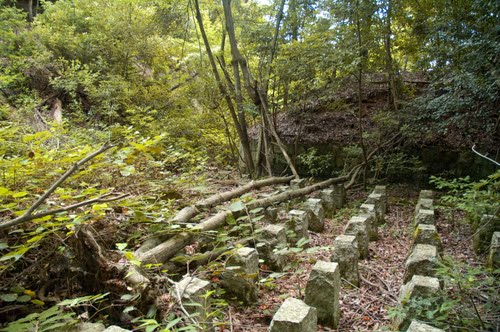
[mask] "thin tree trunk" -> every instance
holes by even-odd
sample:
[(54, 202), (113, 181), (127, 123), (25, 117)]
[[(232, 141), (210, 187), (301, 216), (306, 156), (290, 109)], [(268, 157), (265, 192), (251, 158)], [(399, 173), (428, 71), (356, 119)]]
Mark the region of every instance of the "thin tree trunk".
[[(217, 68), (215, 61), (204, 27), (198, 0), (194, 0), (196, 14), (195, 14), (202, 37), (213, 73), (220, 91), (226, 101), (242, 146), (246, 166), (250, 175), (253, 176), (255, 172), (248, 135), (245, 119), (238, 116), (233, 103), (225, 85), (222, 81)], [(243, 123), (239, 122), (243, 119)]]
[(364, 164), (363, 169), (363, 186), (365, 190), (367, 186), (366, 182), (367, 178), (367, 169), (368, 165), (367, 160), (367, 154), (366, 147), (364, 143), (363, 132), (362, 119), (363, 115), (362, 106), (362, 92), (363, 94), (362, 86), (363, 64), (363, 57), (364, 55), (362, 49), (362, 40), (360, 23), (359, 10), (359, 0), (356, 3), (357, 6), (356, 11), (356, 27), (357, 31), (359, 59), (358, 72), (358, 131), (360, 143), (362, 151), (363, 161)]

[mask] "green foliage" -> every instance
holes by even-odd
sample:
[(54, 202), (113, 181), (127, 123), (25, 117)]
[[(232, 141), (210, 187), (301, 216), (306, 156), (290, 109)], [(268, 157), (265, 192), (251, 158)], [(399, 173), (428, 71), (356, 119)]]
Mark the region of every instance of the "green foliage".
[(423, 176), (426, 169), (421, 160), (417, 157), (409, 155), (403, 152), (395, 152), (384, 156), (376, 156), (372, 165), (373, 171), (378, 175), (386, 176), (392, 180), (397, 181), (419, 180)]
[(68, 309), (81, 306), (94, 305), (103, 300), (108, 294), (97, 294), (99, 295), (94, 295), (65, 300), (50, 308), (41, 312), (36, 312), (8, 324), (8, 326), (0, 330), (1, 332), (6, 332), (56, 331), (64, 330), (71, 327), (79, 322), (75, 314), (76, 313)]
[(334, 169), (334, 163), (335, 159), (333, 154), (319, 154), (317, 148), (312, 148), (307, 150), (305, 153), (298, 155), (299, 165), (303, 165), (306, 169), (307, 173), (314, 177), (329, 177), (333, 175)]
[(483, 214), (497, 215), (500, 210), (500, 170), (486, 178), (479, 181), (471, 181), (470, 177), (450, 179), (446, 179), (439, 177), (432, 176), (430, 182), (434, 184), (438, 189), (447, 191), (448, 194), (442, 197), (441, 201), (448, 205), (458, 208), (466, 212), (473, 225), (480, 219)]

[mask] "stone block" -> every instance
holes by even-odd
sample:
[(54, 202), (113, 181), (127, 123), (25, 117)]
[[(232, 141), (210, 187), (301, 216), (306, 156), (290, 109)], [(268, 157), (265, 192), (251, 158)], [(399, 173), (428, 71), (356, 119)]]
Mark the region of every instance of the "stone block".
[(317, 313), (316, 308), (309, 306), (301, 300), (293, 298), (287, 298), (275, 314), (269, 328), (269, 332), (317, 332)]
[(191, 276), (187, 276), (177, 283), (176, 282), (174, 295), (183, 305), (190, 314), (197, 315), (195, 319), (200, 322), (204, 322), (208, 325), (210, 325), (209, 319), (207, 315), (210, 310), (210, 299), (205, 296), (211, 289), (210, 282)]
[(296, 189), (300, 189), (306, 187), (308, 183), (308, 180), (303, 178), (299, 179), (295, 179), (291, 180), (290, 185), (290, 189), (294, 190)]
[(444, 330), (436, 328), (432, 326), (413, 320), (408, 328), (407, 332), (444, 332)]
[(343, 184), (337, 184), (332, 187), (333, 189), (333, 198), (336, 210), (337, 209), (343, 208), (346, 203), (346, 193), (345, 188)]
[(435, 225), (435, 215), (434, 210), (422, 209), (420, 209), (416, 215), (415, 218), (415, 226), (419, 225), (420, 224)]
[(288, 214), (288, 218), (286, 222), (287, 235), (287, 239), (289, 243), (294, 245), (302, 238), (309, 239), (309, 235), (308, 230), (309, 226), (310, 214), (308, 211), (300, 210), (291, 210)]
[(388, 198), (387, 189), (385, 185), (378, 185), (374, 187), (373, 193), (381, 195), (382, 209), (384, 216), (387, 212), (388, 206)]
[(369, 220), (369, 216), (353, 216), (349, 221), (344, 232), (345, 235), (349, 235), (356, 236), (357, 244), (358, 244), (359, 256), (362, 260), (369, 257), (369, 249), (368, 245), (369, 241), (368, 227), (367, 225)]
[(323, 207), (325, 211), (328, 215), (330, 215), (335, 211), (336, 205), (335, 207), (334, 195), (334, 191), (331, 189), (320, 190), (320, 197), (322, 201)]
[(331, 257), (331, 261), (338, 263), (341, 278), (344, 278), (348, 283), (353, 285), (359, 287), (360, 280), (358, 268), (359, 253), (358, 246), (356, 239), (356, 236), (344, 235), (340, 235), (335, 238), (333, 246), (333, 252)]
[(317, 313), (318, 321), (324, 325), (336, 329), (338, 326), (340, 318), (339, 293), (340, 289), (340, 275), (338, 263), (332, 262), (318, 261), (312, 268), (305, 290), (305, 303), (317, 309)]
[(105, 330), (106, 328), (102, 323), (98, 323), (84, 322), (85, 323), (80, 323), (75, 326), (72, 327), (68, 330), (64, 329), (64, 331), (71, 332), (101, 332)]
[(412, 249), (418, 244), (422, 244), (431, 245), (436, 247), (440, 254), (443, 250), (441, 239), (438, 233), (437, 234), (436, 226), (432, 225), (422, 224), (418, 224), (413, 235)]
[(431, 199), (431, 201), (434, 197), (434, 192), (431, 190), (421, 190), (419, 195), (419, 199)]
[(431, 277), (435, 276), (435, 270), (438, 266), (437, 264), (438, 262), (437, 249), (435, 246), (423, 244), (417, 244), (412, 251), (405, 264), (405, 273), (403, 279), (403, 283), (406, 283), (410, 281), (414, 275), (426, 276)]
[(365, 204), (367, 203), (360, 205), (360, 215), (369, 217), (368, 224), (369, 241), (374, 241), (378, 240), (379, 237), (378, 232), (378, 221), (377, 216), (378, 214), (375, 208), (375, 205), (371, 204)]
[(284, 226), (278, 225), (268, 225), (261, 229), (257, 233), (257, 240), (259, 241), (257, 244), (257, 248), (260, 258), (262, 258), (271, 270), (276, 271), (282, 271), (285, 265), (285, 256), (275, 252), (276, 247), (282, 245), (286, 245), (286, 231)]
[(386, 208), (384, 206), (383, 200), (383, 196), (377, 193), (373, 193), (368, 196), (366, 202), (365, 200), (365, 204), (373, 205), (376, 212), (376, 216), (375, 214), (377, 225), (379, 225), (385, 223), (385, 212)]
[(257, 251), (253, 248), (244, 247), (236, 250), (228, 259), (225, 266), (225, 269), (221, 276), (222, 284), (229, 295), (234, 297), (246, 304), (257, 301), (257, 291), (256, 282), (258, 278), (259, 270), (258, 264), (259, 262), (259, 257)]
[[(399, 297), (400, 302), (403, 306), (407, 306), (410, 301), (418, 300), (432, 297), (439, 293), (440, 285), (438, 278), (414, 275), (410, 281), (401, 287)], [(425, 312), (428, 311), (435, 310), (439, 305), (438, 301), (429, 301), (431, 302), (419, 311), (416, 311), (414, 307), (409, 306), (407, 311), (405, 317), (397, 319), (393, 322), (397, 331), (406, 331), (412, 320), (417, 319), (425, 318)]]
[(321, 199), (310, 198), (305, 201), (305, 209), (310, 211), (310, 218), (309, 222), (308, 229), (314, 232), (322, 232), (324, 229), (324, 224), (325, 214), (322, 203)]
[(473, 247), (476, 252), (481, 254), (487, 252), (491, 242), (492, 237), (494, 232), (500, 231), (500, 218), (493, 215), (483, 215), (479, 223), (475, 229), (475, 233), (473, 239)]
[(125, 329), (122, 328), (115, 325), (112, 325), (105, 329), (103, 332), (131, 332), (131, 330)]
[(488, 266), (494, 269), (496, 269), (500, 268), (500, 232), (494, 232), (492, 236), (489, 254), (488, 257)]
[(421, 198), (420, 198), (417, 203), (415, 209), (415, 215), (417, 215), (419, 211), (423, 209), (428, 210), (434, 210), (434, 208), (433, 199)]

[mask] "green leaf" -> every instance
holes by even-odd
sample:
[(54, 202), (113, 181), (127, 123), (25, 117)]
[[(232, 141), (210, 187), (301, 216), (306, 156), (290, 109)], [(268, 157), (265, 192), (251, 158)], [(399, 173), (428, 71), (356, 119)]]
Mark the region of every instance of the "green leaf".
[(126, 243), (116, 243), (116, 248), (117, 246), (118, 250), (122, 251), (129, 245)]
[(17, 300), (18, 298), (18, 294), (12, 293), (10, 294), (0, 294), (0, 300), (4, 301), (5, 302), (13, 302)]
[(8, 188), (2, 187), (0, 187), (0, 196), (2, 196), (9, 195), (11, 192)]
[(0, 250), (4, 249), (9, 248), (8, 244), (3, 242), (0, 242)]
[(31, 296), (27, 295), (23, 295), (17, 298), (17, 302), (19, 302), (23, 303), (28, 302), (32, 299)]
[(12, 197), (15, 198), (20, 198), (25, 196), (28, 195), (28, 192), (22, 191), (24, 192), (18, 192), (13, 194)]
[(120, 170), (121, 175), (125, 177), (129, 176), (135, 173), (135, 167), (133, 165), (129, 165)]
[(242, 201), (237, 201), (233, 203), (229, 206), (229, 209), (234, 212), (243, 210), (245, 207), (245, 206)]

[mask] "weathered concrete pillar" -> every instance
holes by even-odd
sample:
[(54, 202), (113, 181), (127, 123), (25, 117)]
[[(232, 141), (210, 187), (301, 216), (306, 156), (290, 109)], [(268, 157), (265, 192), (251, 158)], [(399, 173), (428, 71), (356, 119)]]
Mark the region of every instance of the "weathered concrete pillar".
[(271, 332), (317, 332), (317, 312), (316, 308), (311, 307), (299, 299), (291, 298), (287, 298), (275, 314), (271, 322), (269, 330)]
[(205, 329), (209, 330), (211, 326), (210, 320), (208, 317), (211, 305), (209, 297), (206, 297), (207, 292), (211, 290), (210, 282), (191, 276), (187, 276), (176, 284), (174, 290), (174, 295), (190, 314), (197, 314), (195, 318)]
[(333, 262), (318, 261), (312, 268), (305, 290), (305, 303), (317, 309), (318, 321), (324, 325), (336, 329), (338, 326), (340, 318), (339, 293), (340, 289), (340, 274), (338, 264)]
[(422, 244), (431, 245), (436, 247), (439, 253), (443, 252), (443, 248), (440, 236), (437, 232), (435, 225), (418, 224), (413, 235), (413, 242), (411, 247), (412, 249), (418, 244)]
[(367, 225), (368, 227), (369, 239), (370, 241), (374, 241), (378, 240), (379, 237), (378, 232), (378, 221), (377, 216), (378, 214), (375, 208), (375, 205), (371, 204), (365, 204), (367, 203), (360, 205), (360, 215), (364, 216), (368, 216), (369, 218)]
[(384, 208), (383, 201), (383, 196), (377, 193), (373, 193), (368, 196), (366, 202), (365, 200), (365, 204), (372, 205), (373, 205), (376, 212), (376, 221), (377, 225), (380, 225), (385, 223), (385, 212), (386, 208)]
[(278, 215), (278, 209), (274, 207), (269, 207), (265, 209), (265, 216), (267, 220), (271, 223), (275, 223), (277, 221)]
[(334, 195), (334, 191), (331, 189), (325, 189), (320, 191), (320, 197), (322, 201), (323, 207), (325, 211), (326, 214), (330, 216), (335, 211), (336, 205), (335, 207)]
[(373, 193), (379, 194), (381, 195), (382, 209), (384, 216), (387, 212), (388, 206), (388, 200), (387, 187), (384, 185), (378, 185), (374, 187)]
[(299, 179), (295, 179), (291, 180), (290, 185), (290, 189), (294, 190), (296, 189), (300, 189), (306, 187), (308, 183), (308, 180), (303, 178)]
[(333, 246), (333, 250), (331, 258), (331, 261), (338, 263), (339, 267), (340, 276), (349, 282), (348, 283), (358, 287), (360, 282), (358, 267), (359, 254), (358, 245), (356, 240), (356, 236), (346, 235), (340, 235), (335, 238)]
[(435, 276), (435, 270), (438, 266), (438, 262), (437, 249), (435, 246), (423, 244), (417, 244), (414, 248), (407, 260), (405, 264), (405, 273), (403, 279), (403, 283), (406, 283), (410, 281), (414, 275), (426, 276), (430, 277)]
[(422, 209), (420, 209), (417, 213), (415, 217), (415, 226), (419, 225), (420, 224), (435, 225), (435, 215), (434, 210)]
[[(406, 306), (409, 302), (428, 298), (438, 293), (440, 286), (438, 278), (414, 275), (410, 281), (401, 287), (399, 297), (401, 305)], [(394, 320), (394, 325), (397, 331), (405, 331), (413, 319), (425, 318), (425, 311), (433, 310), (440, 305), (437, 301), (434, 301), (417, 311), (411, 305), (408, 309), (405, 317), (401, 319), (402, 318)]]
[(489, 255), (488, 256), (488, 266), (494, 269), (496, 269), (500, 268), (500, 232), (494, 232), (492, 236)]
[(314, 232), (322, 232), (324, 229), (324, 224), (325, 214), (322, 203), (321, 199), (310, 198), (305, 201), (305, 208), (310, 211), (310, 217), (308, 229)]
[(421, 198), (420, 198), (417, 203), (415, 209), (415, 215), (417, 215), (419, 211), (423, 209), (428, 210), (434, 210), (434, 208), (433, 199)]
[(310, 216), (309, 212), (301, 210), (291, 210), (288, 214), (288, 218), (286, 222), (287, 236), (288, 242), (294, 245), (302, 238), (309, 239), (309, 234), (308, 232)]
[(408, 332), (444, 332), (444, 330), (436, 328), (432, 326), (413, 320), (410, 325), (407, 331)]
[(282, 271), (285, 265), (285, 256), (276, 253), (274, 249), (278, 246), (282, 245), (282, 246), (286, 245), (286, 232), (285, 227), (278, 225), (268, 225), (263, 228), (256, 231), (258, 241), (257, 248), (260, 258), (262, 258), (272, 271)]
[(228, 259), (226, 263), (225, 269), (221, 276), (222, 284), (228, 294), (247, 304), (257, 301), (257, 291), (256, 282), (258, 278), (259, 270), (258, 264), (259, 262), (258, 252), (252, 248), (244, 247), (236, 250)]
[(431, 190), (421, 190), (419, 195), (419, 199), (431, 199), (431, 201), (434, 197), (434, 192)]
[(500, 218), (493, 215), (483, 215), (479, 223), (475, 229), (475, 233), (473, 239), (473, 247), (476, 253), (485, 253), (488, 249), (491, 242), (492, 236), (495, 231), (500, 231)]
[(337, 184), (332, 187), (333, 189), (333, 197), (336, 210), (337, 209), (343, 208), (346, 202), (346, 193), (345, 189), (344, 184)]
[(359, 256), (362, 260), (369, 257), (369, 249), (368, 245), (369, 241), (368, 227), (367, 224), (369, 220), (369, 216), (353, 216), (349, 221), (344, 232), (345, 235), (349, 235), (356, 236), (357, 244), (358, 244)]

